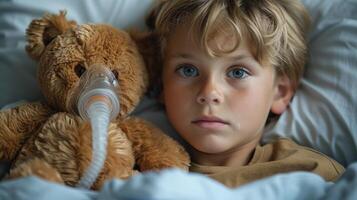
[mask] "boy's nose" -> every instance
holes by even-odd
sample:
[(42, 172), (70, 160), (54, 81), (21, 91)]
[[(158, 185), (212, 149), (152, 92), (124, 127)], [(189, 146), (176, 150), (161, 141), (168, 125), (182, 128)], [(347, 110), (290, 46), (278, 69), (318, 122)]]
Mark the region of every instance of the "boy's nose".
[(212, 80), (208, 80), (203, 84), (199, 93), (197, 97), (197, 102), (200, 104), (217, 104), (222, 103), (223, 99), (222, 93), (220, 91), (217, 85), (212, 82)]

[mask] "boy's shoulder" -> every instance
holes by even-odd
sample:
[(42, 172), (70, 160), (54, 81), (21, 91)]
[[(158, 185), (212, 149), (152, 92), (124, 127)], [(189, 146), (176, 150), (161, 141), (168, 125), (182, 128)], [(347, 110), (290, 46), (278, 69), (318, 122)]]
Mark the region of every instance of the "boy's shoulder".
[(345, 170), (343, 166), (333, 159), (326, 155), (314, 149), (304, 146), (300, 145), (296, 143), (290, 139), (286, 138), (279, 138), (261, 146), (262, 152), (262, 157), (266, 162), (271, 161), (280, 161), (284, 160), (284, 163), (289, 163), (307, 167), (306, 171), (312, 171), (321, 175), (324, 177), (331, 177), (326, 179), (332, 181), (339, 177)]
[(268, 143), (265, 144), (260, 147), (268, 151), (272, 151), (272, 153), (277, 153), (279, 157), (281, 157), (279, 156), (285, 157), (291, 154), (295, 154), (297, 151), (301, 151), (301, 153), (306, 154), (304, 153), (309, 154), (313, 156), (314, 157), (320, 157), (320, 156), (332, 161), (336, 162), (331, 158), (324, 154), (312, 148), (311, 148), (301, 145), (298, 144), (292, 140), (288, 138), (277, 138), (273, 140), (272, 140)]

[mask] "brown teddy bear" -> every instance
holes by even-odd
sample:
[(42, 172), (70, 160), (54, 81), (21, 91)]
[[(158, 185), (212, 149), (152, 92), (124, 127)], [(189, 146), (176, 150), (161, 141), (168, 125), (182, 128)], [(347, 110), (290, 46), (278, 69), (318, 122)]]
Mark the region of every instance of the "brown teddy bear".
[(100, 64), (106, 66), (115, 76), (119, 83), (118, 93), (120, 105), (120, 111), (117, 117), (110, 124), (108, 128), (108, 137), (107, 152), (104, 165), (91, 188), (99, 189), (105, 180), (112, 178), (128, 178), (136, 171), (154, 170), (169, 167), (177, 167), (187, 170), (189, 163), (189, 156), (180, 145), (149, 123), (141, 119), (129, 116), (148, 87), (148, 77), (147, 63), (143, 55), (149, 55), (148, 42), (150, 35), (138, 35), (134, 38), (129, 33), (104, 24), (88, 24), (78, 25), (73, 21), (66, 20), (64, 11), (57, 15), (46, 15), (40, 19), (33, 20), (27, 30), (27, 44), (26, 49), (29, 55), (38, 62), (38, 78), (39, 84), (45, 98), (45, 102), (29, 103), (0, 112), (0, 161), (11, 161), (11, 168), (7, 178), (12, 178), (33, 175), (52, 181), (64, 183), (70, 186), (77, 185), (91, 161), (92, 157), (92, 144), (91, 127), (88, 121), (82, 120), (73, 106), (72, 97), (77, 89), (81, 75), (93, 66)]

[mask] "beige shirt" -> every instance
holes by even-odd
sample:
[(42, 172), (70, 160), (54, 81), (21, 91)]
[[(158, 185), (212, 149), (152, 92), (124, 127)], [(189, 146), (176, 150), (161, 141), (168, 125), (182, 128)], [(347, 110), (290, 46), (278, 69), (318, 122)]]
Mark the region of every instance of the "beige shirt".
[(234, 187), (259, 179), (279, 173), (298, 171), (306, 171), (315, 173), (321, 176), (327, 181), (335, 181), (344, 171), (344, 167), (342, 166), (334, 160), (323, 154), (313, 149), (301, 146), (288, 139), (280, 139), (262, 146), (257, 146), (254, 153), (253, 157), (247, 165), (243, 166), (228, 167), (226, 166), (205, 166), (191, 163), (190, 171), (193, 172), (203, 173), (229, 187)]

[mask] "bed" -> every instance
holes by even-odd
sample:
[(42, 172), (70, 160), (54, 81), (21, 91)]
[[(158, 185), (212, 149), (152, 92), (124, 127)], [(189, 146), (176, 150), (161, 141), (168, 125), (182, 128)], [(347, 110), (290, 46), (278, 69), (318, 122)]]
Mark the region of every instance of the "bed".
[[(175, 169), (139, 174), (126, 181), (120, 180), (111, 180), (98, 192), (77, 189), (53, 183), (34, 177), (28, 177), (10, 181), (0, 181), (0, 199), (165, 199), (328, 199), (357, 199), (357, 34), (357, 0), (303, 0), (312, 17), (313, 23), (309, 36), (309, 56), (302, 82), (289, 108), (275, 124), (271, 124), (266, 128), (263, 143), (278, 137), (288, 137), (300, 144), (314, 148), (333, 158), (346, 167), (346, 171), (336, 183), (326, 182), (317, 175), (305, 172), (296, 172), (280, 174), (247, 184), (237, 188), (228, 188), (200, 174), (188, 173)], [(154, 0), (64, 0), (60, 1), (40, 0), (9, 0), (0, 2), (0, 108), (5, 109), (27, 101), (35, 101), (42, 98), (36, 83), (36, 64), (24, 52), (25, 38), (25, 29), (31, 20), (42, 16), (44, 12), (56, 13), (61, 9), (67, 9), (69, 19), (74, 19), (80, 23), (108, 23), (120, 28), (144, 28), (144, 19)], [(180, 141), (180, 139), (169, 124), (158, 102), (146, 96), (133, 114), (144, 118), (154, 123), (172, 137)], [(0, 178), (7, 166), (0, 162)]]

